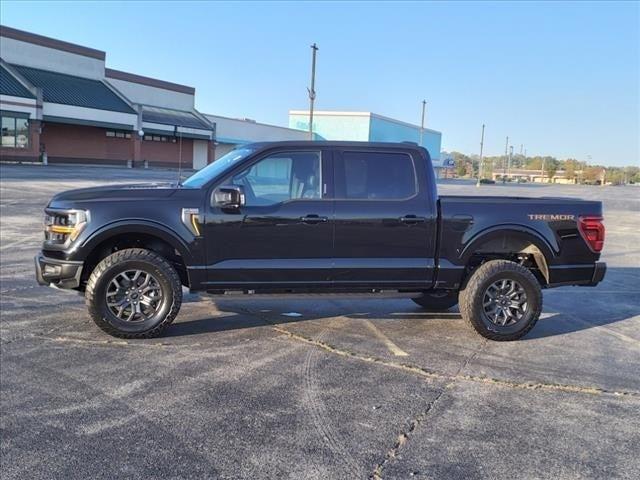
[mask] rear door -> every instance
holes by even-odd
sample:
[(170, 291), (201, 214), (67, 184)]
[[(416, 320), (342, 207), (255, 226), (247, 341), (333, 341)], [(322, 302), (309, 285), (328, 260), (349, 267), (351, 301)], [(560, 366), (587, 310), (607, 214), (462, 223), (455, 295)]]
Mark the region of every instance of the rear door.
[(335, 202), (334, 267), (333, 279), (337, 287), (359, 286), (396, 288), (409, 287), (427, 288), (431, 286), (434, 276), (436, 226), (437, 220), (436, 209), (431, 196), (427, 191), (426, 160), (412, 150), (403, 151), (398, 149), (364, 149), (337, 149), (334, 156)]

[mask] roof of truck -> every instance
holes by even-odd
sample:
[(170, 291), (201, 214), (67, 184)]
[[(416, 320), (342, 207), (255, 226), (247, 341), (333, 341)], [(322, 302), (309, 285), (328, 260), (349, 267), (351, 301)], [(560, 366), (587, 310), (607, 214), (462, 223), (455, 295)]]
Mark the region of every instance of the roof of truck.
[(323, 147), (335, 146), (342, 147), (374, 147), (387, 148), (391, 147), (414, 148), (420, 148), (418, 144), (413, 142), (377, 142), (355, 141), (337, 141), (315, 140), (291, 140), (289, 141), (259, 142), (252, 143), (244, 146), (250, 146), (256, 148), (272, 147), (276, 146), (297, 147), (310, 147), (308, 146)]

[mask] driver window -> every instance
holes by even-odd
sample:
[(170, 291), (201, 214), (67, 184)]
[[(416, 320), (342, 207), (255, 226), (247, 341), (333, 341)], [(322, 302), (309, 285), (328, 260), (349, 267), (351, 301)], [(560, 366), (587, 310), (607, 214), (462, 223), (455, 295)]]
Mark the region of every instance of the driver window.
[(321, 199), (321, 167), (320, 152), (280, 152), (264, 158), (247, 169), (233, 176), (231, 184), (243, 187), (247, 206), (268, 206), (295, 199)]

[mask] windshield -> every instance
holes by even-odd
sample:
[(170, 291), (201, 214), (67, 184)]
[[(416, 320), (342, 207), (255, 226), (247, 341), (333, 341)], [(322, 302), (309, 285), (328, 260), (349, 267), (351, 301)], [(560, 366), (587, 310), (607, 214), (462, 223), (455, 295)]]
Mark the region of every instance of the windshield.
[(244, 147), (233, 150), (194, 174), (183, 182), (183, 186), (186, 187), (198, 188), (202, 186), (231, 168), (243, 160), (256, 150)]

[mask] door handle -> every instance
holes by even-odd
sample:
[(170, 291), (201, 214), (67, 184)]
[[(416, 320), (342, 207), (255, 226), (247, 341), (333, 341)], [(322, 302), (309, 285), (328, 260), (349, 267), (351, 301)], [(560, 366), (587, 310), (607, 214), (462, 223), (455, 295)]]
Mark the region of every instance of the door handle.
[(311, 224), (323, 223), (328, 221), (328, 217), (324, 216), (320, 216), (315, 214), (310, 214), (299, 218), (302, 223)]
[(414, 215), (407, 215), (400, 218), (400, 222), (407, 224), (414, 224), (427, 222), (425, 217), (421, 217)]

